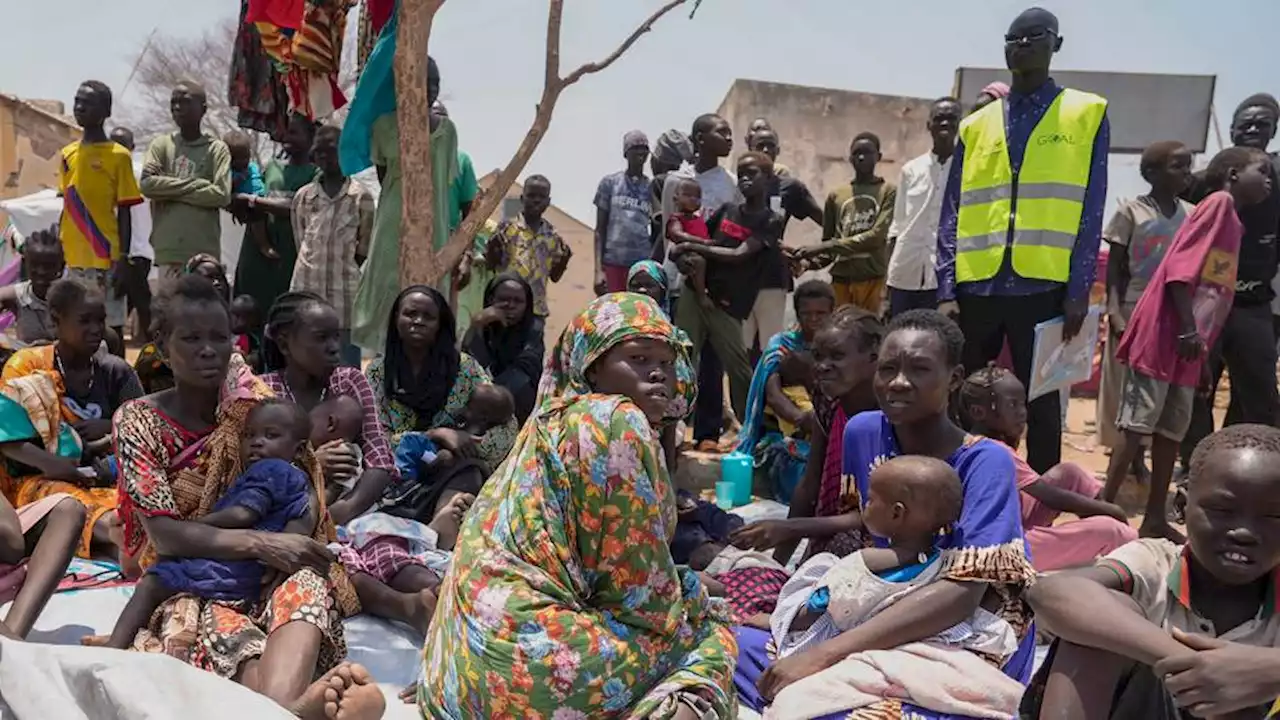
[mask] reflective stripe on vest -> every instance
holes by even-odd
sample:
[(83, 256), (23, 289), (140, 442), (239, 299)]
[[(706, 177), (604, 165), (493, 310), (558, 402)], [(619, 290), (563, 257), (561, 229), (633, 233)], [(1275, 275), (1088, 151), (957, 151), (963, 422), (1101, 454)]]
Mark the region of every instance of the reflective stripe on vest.
[(1014, 272), (1026, 278), (1065, 282), (1069, 276), (1070, 258), (1079, 229), (1092, 158), (1093, 142), (1106, 110), (1106, 100), (1094, 95), (1064, 88), (1029, 136), (1018, 177), (1014, 176), (1009, 159), (1005, 131), (1004, 101), (993, 103), (963, 121), (960, 134), (965, 150), (962, 171), (956, 247), (956, 282), (970, 282), (988, 279), (996, 275), (1009, 245)]

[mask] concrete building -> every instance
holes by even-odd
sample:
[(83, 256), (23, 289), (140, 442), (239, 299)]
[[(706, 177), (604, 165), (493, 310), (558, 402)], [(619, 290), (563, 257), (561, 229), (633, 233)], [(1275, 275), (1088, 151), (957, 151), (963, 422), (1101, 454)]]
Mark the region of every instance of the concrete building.
[(0, 199), (19, 197), (45, 189), (57, 187), (57, 163), (60, 149), (80, 136), (80, 129), (72, 119), (61, 114), (65, 111), (61, 103), (50, 101), (28, 101), (0, 92)]
[[(548, 301), (550, 314), (546, 321), (545, 342), (548, 354), (558, 340), (561, 332), (568, 322), (594, 298), (594, 228), (552, 204), (544, 215), (572, 250), (572, 256), (569, 266), (559, 283), (548, 283)], [(495, 170), (478, 179), (478, 183), (485, 192), (489, 191), (499, 171)], [(518, 201), (523, 189), (521, 182), (516, 182), (506, 192), (506, 198)], [(492, 219), (499, 222), (502, 218), (503, 212), (501, 204)], [(518, 202), (513, 202), (510, 212), (519, 213)]]
[[(730, 88), (717, 112), (728, 121), (733, 131), (737, 153), (745, 150), (746, 133), (751, 121), (759, 116), (768, 119), (780, 138), (781, 150), (778, 160), (789, 167), (794, 175), (807, 183), (820, 205), (831, 190), (850, 181), (853, 173), (848, 161), (848, 149), (853, 136), (864, 131), (874, 132), (881, 140), (883, 159), (878, 172), (887, 179), (896, 182), (905, 162), (931, 149), (931, 142), (925, 126), (933, 99), (905, 97), (750, 80), (738, 79)], [(789, 225), (786, 242), (793, 245), (815, 242), (820, 238), (820, 229), (812, 223), (793, 222)]]

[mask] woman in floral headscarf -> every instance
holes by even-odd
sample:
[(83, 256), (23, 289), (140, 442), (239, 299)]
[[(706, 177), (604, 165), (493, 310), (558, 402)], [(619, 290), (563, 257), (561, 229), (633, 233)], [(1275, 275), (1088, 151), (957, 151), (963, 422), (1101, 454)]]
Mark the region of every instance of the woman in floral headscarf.
[(711, 605), (696, 575), (674, 564), (667, 546), (676, 524), (674, 494), (653, 428), (674, 409), (686, 412), (695, 390), (686, 346), (653, 300), (629, 292), (600, 296), (566, 328), (543, 373), (538, 409), (524, 428), (513, 453), (485, 485), (464, 524), (424, 650), (425, 663), (417, 703), (428, 718), (536, 716), (561, 720), (593, 718), (670, 718), (733, 717), (737, 714), (732, 679), (737, 647), (719, 605)]

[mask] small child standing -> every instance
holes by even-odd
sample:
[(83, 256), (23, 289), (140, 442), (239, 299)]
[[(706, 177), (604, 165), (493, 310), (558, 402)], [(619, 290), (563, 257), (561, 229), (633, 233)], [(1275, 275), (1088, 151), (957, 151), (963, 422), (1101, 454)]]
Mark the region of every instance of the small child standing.
[[(937, 541), (960, 517), (963, 497), (961, 480), (953, 467), (938, 459), (922, 456), (897, 456), (877, 466), (870, 475), (868, 501), (862, 514), (867, 532), (888, 541), (888, 547), (867, 548), (842, 558), (822, 552), (802, 565), (784, 587), (770, 622), (779, 659), (815, 646), (864, 623), (882, 611), (936, 581), (943, 569)], [(1018, 640), (1012, 625), (980, 605), (971, 616), (931, 638), (872, 654), (854, 653), (828, 669), (787, 686), (775, 699), (768, 716), (783, 718), (820, 717), (844, 709), (866, 707), (883, 701), (885, 686), (895, 688), (888, 696), (934, 711), (986, 717), (1013, 717), (1024, 687), (997, 669), (1017, 650)]]
[(298, 246), (297, 257), (290, 286), (292, 292), (312, 292), (325, 299), (337, 312), (341, 322), (342, 360), (345, 365), (359, 368), (361, 359), (360, 349), (351, 343), (351, 317), (360, 276), (360, 267), (368, 253), (372, 233), (374, 212), (372, 197), (359, 182), (354, 182), (343, 174), (338, 155), (340, 131), (336, 126), (326, 125), (316, 130), (311, 151), (311, 159), (320, 169), (320, 175), (312, 182), (299, 189), (293, 198), (292, 211), (293, 234)]
[(256, 301), (253, 296), (245, 294), (234, 298), (230, 306), (231, 330), (234, 335), (233, 344), (236, 349), (255, 372), (261, 372), (260, 352), (262, 333), (262, 324)]
[[(253, 153), (252, 141), (249, 135), (243, 131), (233, 130), (224, 136), (223, 141), (229, 152), (230, 158), (232, 194), (250, 197), (249, 207), (252, 211), (254, 198), (266, 197), (267, 193), (263, 177), (257, 162), (252, 159)], [(246, 226), (255, 245), (264, 257), (270, 259), (279, 259), (279, 254), (271, 244), (267, 231), (265, 214), (250, 212), (246, 214), (236, 214), (235, 219)]]
[[(702, 196), (701, 187), (695, 178), (683, 178), (678, 181), (675, 192), (676, 213), (672, 214), (667, 227), (666, 239), (669, 246), (692, 242), (710, 243), (710, 232), (702, 212)], [(680, 255), (675, 265), (686, 277), (699, 302), (706, 306), (712, 302), (706, 292), (706, 260), (702, 256), (691, 253)]]
[[(1074, 463), (1061, 463), (1042, 475), (1036, 473), (1016, 451), (1025, 432), (1027, 417), (1025, 388), (1011, 371), (993, 365), (968, 376), (961, 389), (961, 409), (971, 431), (1008, 445), (1014, 461), (1016, 482), (1020, 492), (1023, 527), (1035, 569), (1043, 572), (1084, 565), (1137, 538), (1137, 531), (1128, 524), (1127, 516), (1118, 505), (1099, 499), (1103, 486), (1092, 474)], [(1055, 524), (1059, 515), (1064, 512), (1078, 516), (1078, 520)]]
[(1180, 227), (1163, 260), (1137, 304), (1115, 354), (1126, 370), (1116, 425), (1125, 435), (1111, 456), (1103, 499), (1113, 503), (1127, 472), (1147, 436), (1151, 438), (1152, 478), (1141, 535), (1182, 542), (1186, 539), (1168, 523), (1165, 505), (1179, 446), (1189, 426), (1196, 388), (1207, 387), (1207, 349), (1213, 346), (1233, 302), (1243, 228), (1237, 209), (1263, 202), (1271, 192), (1269, 157), (1260, 150), (1233, 146), (1215, 155), (1206, 172), (1205, 183), (1218, 190), (1203, 200)]
[[(295, 464), (307, 447), (312, 428), (308, 414), (292, 402), (270, 399), (255, 406), (246, 418), (239, 451), (244, 474), (235, 480), (210, 513), (197, 521), (220, 528), (254, 529), (263, 532), (311, 534), (317, 520), (311, 498), (313, 487), (306, 473)], [(260, 597), (264, 566), (256, 561), (230, 561), (205, 558), (162, 558), (145, 573), (121, 614), (108, 640), (98, 636), (83, 639), (84, 644), (126, 649), (160, 604), (177, 593), (189, 593), (202, 598), (225, 600), (248, 600)]]
[(535, 316), (545, 319), (548, 315), (547, 282), (559, 282), (567, 269), (572, 256), (571, 250), (544, 215), (550, 205), (551, 182), (543, 175), (532, 175), (525, 180), (521, 197), (522, 213), (513, 220), (504, 220), (486, 245), (485, 260), (489, 268), (497, 273), (512, 272), (525, 279), (533, 290)]

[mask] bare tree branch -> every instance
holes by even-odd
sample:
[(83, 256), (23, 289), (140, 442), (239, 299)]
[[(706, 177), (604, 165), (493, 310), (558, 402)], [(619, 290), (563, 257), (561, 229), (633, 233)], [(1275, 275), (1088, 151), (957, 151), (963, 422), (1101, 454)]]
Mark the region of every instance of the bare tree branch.
[(546, 57), (548, 71), (541, 98), (537, 106), (533, 122), (513, 157), (499, 174), (490, 190), (481, 197), (465, 220), (451, 235), (446, 245), (437, 252), (433, 266), (443, 271), (434, 280), (456, 267), (464, 252), (469, 248), (476, 233), (501, 204), (507, 191), (530, 160), (549, 127), (557, 100), (564, 89), (572, 85), (585, 76), (605, 69), (615, 62), (664, 16), (679, 6), (686, 4), (689, 0), (671, 0), (647, 19), (613, 52), (601, 61), (584, 65), (563, 79), (555, 77), (551, 70), (559, 67), (560, 45), (560, 22), (563, 12), (563, 0), (550, 0)]
[(553, 1), (549, 3), (547, 32), (546, 36), (544, 88), (549, 88), (560, 82), (560, 52), (563, 12), (563, 3), (559, 1)]
[(585, 64), (572, 73), (562, 81), (562, 86), (572, 85), (586, 75), (595, 73), (604, 70), (616, 61), (637, 42), (642, 35), (650, 31), (653, 25), (665, 15), (676, 8), (686, 3), (688, 0), (671, 0), (665, 5), (656, 11), (644, 22), (612, 53), (601, 61)]

